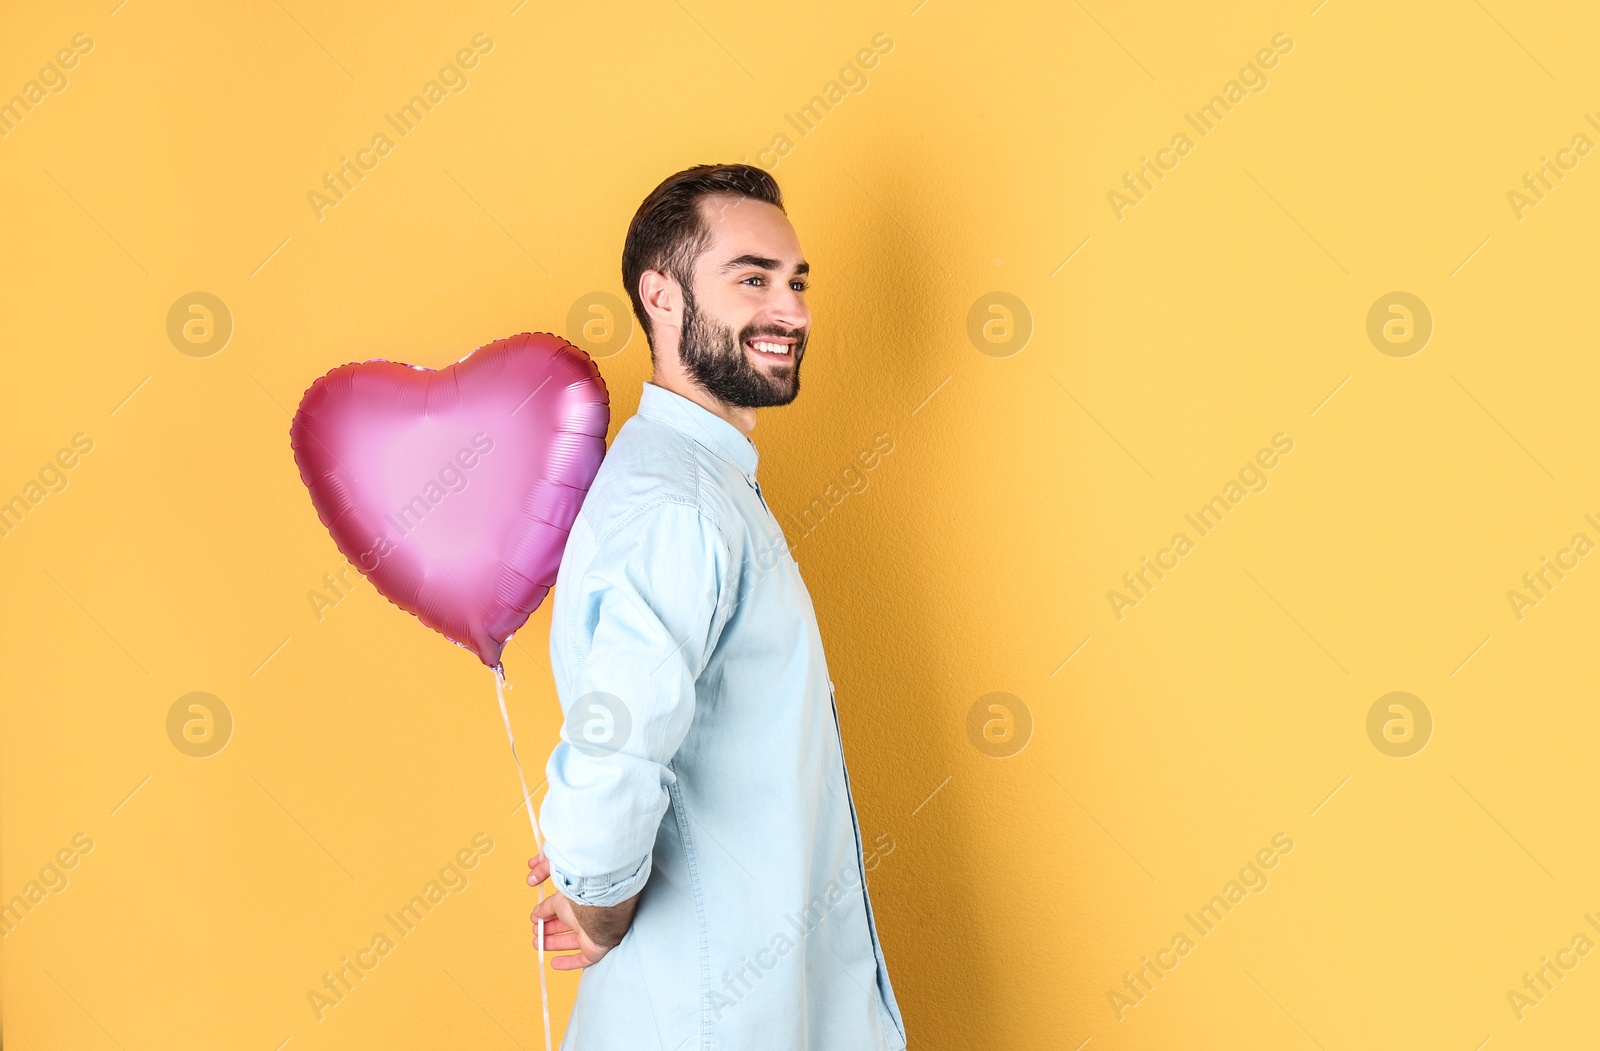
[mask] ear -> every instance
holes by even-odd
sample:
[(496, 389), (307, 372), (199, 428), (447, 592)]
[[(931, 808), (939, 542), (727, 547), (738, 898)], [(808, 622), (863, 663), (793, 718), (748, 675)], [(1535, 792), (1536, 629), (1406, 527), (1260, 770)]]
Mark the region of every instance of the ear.
[(682, 322), (682, 295), (677, 281), (669, 275), (657, 270), (647, 270), (640, 276), (640, 296), (647, 314), (651, 320), (653, 329), (667, 328), (680, 329)]

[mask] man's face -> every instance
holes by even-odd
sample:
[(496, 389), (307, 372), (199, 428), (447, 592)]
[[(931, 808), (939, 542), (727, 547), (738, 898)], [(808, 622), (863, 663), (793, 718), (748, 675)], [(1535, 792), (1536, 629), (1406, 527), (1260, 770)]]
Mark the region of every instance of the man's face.
[(702, 216), (712, 234), (711, 246), (695, 261), (692, 288), (684, 288), (684, 307), (679, 356), (690, 376), (707, 392), (727, 404), (754, 408), (788, 405), (799, 392), (799, 367), (806, 348), (810, 318), (804, 295), (810, 266), (803, 261), (797, 237), (784, 212), (769, 204), (748, 198), (712, 197), (701, 201)]

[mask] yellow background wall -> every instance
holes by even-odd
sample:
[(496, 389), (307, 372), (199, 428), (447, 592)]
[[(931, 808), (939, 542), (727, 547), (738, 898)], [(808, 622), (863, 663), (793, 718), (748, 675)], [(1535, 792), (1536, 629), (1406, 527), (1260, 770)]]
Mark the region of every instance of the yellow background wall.
[[(288, 415), (311, 380), (338, 363), (378, 356), (435, 367), (524, 329), (574, 332), (594, 292), (621, 297), (617, 264), (628, 218), (656, 181), (687, 164), (743, 159), (775, 166), (814, 272), (814, 337), (799, 401), (760, 420), (764, 489), (784, 516), (824, 500), (826, 516), (788, 529), (828, 641), (882, 936), (914, 1048), (1563, 1048), (1593, 1038), (1600, 956), (1559, 956), (1600, 912), (1593, 764), (1600, 573), (1569, 544), (1600, 541), (1593, 272), (1600, 157), (1579, 161), (1538, 204), (1517, 208), (1507, 193), (1581, 134), (1600, 144), (1595, 13), (1584, 5), (1322, 3), (966, 5), (937, 0), (774, 8), (707, 0), (619, 5), (10, 2), (0, 37), (0, 100), (19, 92), (79, 33), (93, 47), (0, 142), (4, 367), (0, 499), (21, 493), (77, 434), (93, 447), (1, 542), (3, 898), (18, 894), (64, 851), (73, 868), (0, 943), (7, 1048), (531, 1048), (540, 1044), (525, 862), (533, 850), (486, 670), (359, 583), (339, 597), (322, 580), (345, 565), (315, 517), (287, 445)], [(320, 218), (306, 197), (480, 32), (493, 46), (438, 108)], [(306, 994), (466, 847), (471, 878), (319, 1022)], [(548, 604), (508, 649), (512, 709), (531, 768), (541, 768), (560, 724), (547, 670)], [(613, 398), (613, 430), (633, 412), (649, 364), (643, 338), (589, 330)], [(191, 692), (211, 694), (233, 721), (225, 749), (201, 759), (174, 746), (168, 711)], [(219, 352), (168, 337), (168, 311), (198, 290), (224, 303), (233, 333)], [(1279, 34), (1293, 45), (1208, 135), (1187, 123)], [(1186, 522), (1281, 433), (1285, 454), (1207, 536)], [(880, 34), (892, 46), (808, 135), (788, 122)], [(1136, 205), (1107, 197), (1182, 132), (1193, 145)], [(1422, 348), (1380, 334), (1394, 291), (1417, 298), (1433, 330)], [(1507, 999), (1544, 957), (1578, 965), (1532, 1007)], [(1519, 612), (1506, 595), (1547, 556), (1577, 565)], [(881, 433), (894, 448), (863, 480), (843, 472)], [(1186, 919), (1231, 890), (1237, 902), (1206, 935)], [(1121, 582), (1148, 558), (1177, 564), (1136, 595)], [(1144, 956), (1173, 964), (1147, 991), (1123, 982)], [(577, 979), (552, 975), (559, 1034)]]

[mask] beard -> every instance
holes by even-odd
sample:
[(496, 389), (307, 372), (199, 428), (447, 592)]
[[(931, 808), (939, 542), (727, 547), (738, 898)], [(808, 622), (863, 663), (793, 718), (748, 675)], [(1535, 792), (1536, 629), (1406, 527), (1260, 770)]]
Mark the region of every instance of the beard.
[[(728, 405), (755, 408), (786, 405), (795, 400), (799, 391), (799, 368), (808, 335), (804, 329), (788, 330), (772, 326), (751, 326), (736, 335), (727, 327), (700, 313), (692, 293), (684, 284), (684, 319), (679, 351), (681, 361), (694, 382), (709, 394)], [(749, 361), (744, 341), (761, 336), (780, 336), (797, 340), (790, 350), (790, 364), (771, 373)]]

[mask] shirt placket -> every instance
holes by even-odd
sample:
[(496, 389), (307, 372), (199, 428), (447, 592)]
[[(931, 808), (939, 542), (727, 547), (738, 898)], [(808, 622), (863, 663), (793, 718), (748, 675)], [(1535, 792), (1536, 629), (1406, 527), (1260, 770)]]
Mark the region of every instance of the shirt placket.
[(753, 488), (767, 513), (776, 525), (776, 520), (769, 506), (766, 502), (763, 495), (758, 481), (754, 475), (748, 474), (746, 476), (748, 484)]
[(848, 769), (843, 754), (842, 735), (834, 686), (830, 678), (828, 686), (838, 748), (840, 770), (843, 775), (845, 791), (855, 844), (860, 887), (866, 915), (866, 925), (877, 971), (879, 1005), (885, 1016), (899, 1033), (902, 1043), (906, 1038), (902, 1022), (889, 1009), (885, 1001), (893, 995), (888, 983), (886, 964), (879, 941), (867, 884), (863, 845), (859, 822), (850, 787)]

